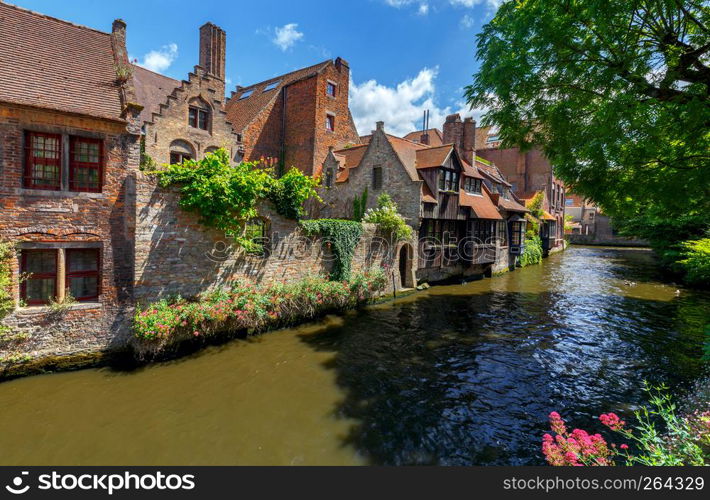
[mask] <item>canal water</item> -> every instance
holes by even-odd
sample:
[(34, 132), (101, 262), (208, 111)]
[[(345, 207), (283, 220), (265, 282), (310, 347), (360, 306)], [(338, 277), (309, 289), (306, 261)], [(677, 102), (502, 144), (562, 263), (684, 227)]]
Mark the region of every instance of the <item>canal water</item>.
[(364, 464), (528, 465), (544, 463), (539, 451), (549, 412), (556, 409), (575, 426), (600, 431), (595, 415), (612, 410), (627, 415), (644, 402), (643, 381), (666, 383), (680, 396), (705, 373), (702, 358), (705, 325), (710, 322), (710, 295), (662, 283), (651, 254), (647, 250), (574, 247), (536, 266), (482, 281), (441, 287), (322, 322), (211, 347), (189, 357), (125, 372), (105, 368), (31, 377), (0, 383), (0, 464), (170, 465), (175, 464)]

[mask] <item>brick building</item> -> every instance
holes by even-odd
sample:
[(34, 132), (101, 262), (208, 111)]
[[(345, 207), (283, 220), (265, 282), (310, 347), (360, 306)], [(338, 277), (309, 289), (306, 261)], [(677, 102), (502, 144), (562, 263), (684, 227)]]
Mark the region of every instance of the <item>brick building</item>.
[(564, 240), (565, 192), (564, 184), (554, 174), (552, 166), (539, 147), (523, 153), (519, 148), (501, 148), (501, 142), (496, 127), (483, 127), (478, 129), (476, 144), (476, 150), (478, 155), (496, 165), (521, 199), (530, 200), (541, 190), (544, 194), (543, 208), (546, 212), (543, 228), (543, 243), (547, 252), (562, 248)]
[[(321, 196), (325, 203), (324, 216), (352, 216), (353, 202), (366, 194), (366, 208), (374, 208), (379, 194), (386, 193), (397, 203), (399, 211), (418, 234), (420, 242), (416, 249), (417, 259), (409, 258), (418, 280), (437, 281), (454, 276), (484, 274), (508, 268), (513, 265), (521, 247), (524, 225), (521, 217), (527, 210), (515, 200), (507, 184), (495, 171), (494, 167), (475, 157), (474, 149), (475, 124), (471, 121), (462, 122), (455, 114), (444, 128), (443, 145), (431, 146), (386, 134), (381, 121), (371, 135), (361, 137), (366, 144), (330, 151), (323, 166), (323, 187)], [(404, 265), (399, 272), (404, 284), (408, 283), (410, 274)], [(398, 253), (399, 264), (408, 259)], [(510, 230), (516, 231), (511, 240)]]
[(286, 168), (296, 166), (308, 175), (319, 175), (321, 167), (330, 147), (341, 148), (349, 144), (359, 144), (359, 138), (349, 108), (349, 65), (343, 58), (336, 58), (246, 87), (238, 87), (231, 95), (226, 104), (228, 119), (244, 144), (244, 159), (251, 161), (265, 159), (268, 163)]
[[(135, 104), (125, 44), (125, 22), (116, 20), (111, 33), (106, 33), (5, 4), (0, 4), (0, 138), (0, 237), (17, 244), (17, 258), (12, 262), (13, 292), (17, 305), (35, 305), (40, 307), (19, 308), (4, 319), (6, 324), (26, 326), (33, 337), (32, 342), (50, 348), (75, 334), (77, 346), (84, 342), (107, 346), (126, 332), (125, 328), (117, 332), (111, 326), (122, 323), (132, 296), (133, 276), (133, 235), (135, 220), (132, 192), (132, 171), (138, 166), (140, 129), (138, 116), (142, 108)], [(54, 312), (45, 306), (54, 300), (63, 301), (70, 293), (79, 303), (63, 313), (63, 325), (50, 321)]]
[(157, 164), (178, 163), (185, 159), (201, 159), (207, 153), (224, 147), (235, 161), (240, 161), (243, 151), (238, 136), (228, 121), (225, 106), (225, 63), (226, 33), (213, 23), (207, 23), (199, 29), (199, 63), (184, 81), (180, 82), (138, 66), (133, 65), (133, 78), (137, 100), (145, 107), (140, 116), (143, 125), (145, 154)]

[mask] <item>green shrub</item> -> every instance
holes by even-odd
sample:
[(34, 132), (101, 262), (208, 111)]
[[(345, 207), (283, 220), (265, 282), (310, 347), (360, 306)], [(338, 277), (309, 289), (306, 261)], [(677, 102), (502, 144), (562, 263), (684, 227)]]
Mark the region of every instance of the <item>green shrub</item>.
[(539, 236), (535, 235), (530, 238), (527, 238), (524, 243), (524, 251), (520, 258), (520, 263), (521, 267), (537, 264), (541, 262), (543, 257), (542, 242)]
[(362, 233), (362, 223), (355, 221), (336, 219), (316, 219), (314, 220), (305, 220), (300, 223), (306, 235), (311, 236), (321, 236), (330, 247), (333, 254), (334, 261), (331, 278), (336, 281), (349, 280), (350, 276), (353, 254)]
[(378, 197), (377, 208), (368, 210), (365, 214), (363, 220), (365, 222), (376, 224), (379, 230), (385, 233), (392, 239), (396, 240), (409, 239), (412, 234), (412, 228), (408, 225), (403, 217), (397, 212), (397, 206), (388, 194), (384, 193)]
[(687, 241), (682, 243), (683, 250), (681, 253), (684, 258), (678, 261), (678, 264), (684, 272), (686, 281), (690, 284), (699, 285), (710, 286), (710, 238), (703, 238), (703, 239)]
[(0, 240), (0, 320), (8, 314), (14, 307), (14, 301), (11, 290), (12, 280), (11, 265), (11, 261), (14, 255), (14, 246), (9, 242)]
[(305, 321), (323, 313), (351, 308), (366, 302), (385, 288), (386, 275), (380, 268), (363, 273), (358, 273), (349, 281), (333, 281), (321, 276), (310, 276), (292, 283), (274, 283), (261, 287), (245, 281), (235, 282), (229, 289), (220, 289), (198, 296), (196, 300), (189, 301), (179, 297), (172, 300), (165, 299), (137, 311), (134, 320), (134, 336), (142, 343), (141, 347), (147, 351), (159, 349), (173, 342), (195, 337), (208, 337), (222, 332), (235, 331), (261, 331), (271, 327)]
[(164, 170), (154, 171), (163, 187), (174, 185), (180, 186), (180, 206), (187, 211), (198, 213), (202, 224), (220, 230), (246, 248), (250, 248), (250, 243), (243, 235), (246, 221), (257, 216), (257, 204), (262, 200), (268, 199), (273, 202), (278, 213), (286, 217), (297, 219), (301, 215), (303, 203), (309, 198), (317, 195), (315, 189), (318, 181), (293, 168), (281, 178), (275, 178), (271, 169), (260, 168), (259, 164), (246, 162), (235, 165), (231, 164), (226, 150), (220, 149), (214, 153), (208, 153), (201, 161), (187, 160), (180, 164), (168, 165)]
[(366, 187), (360, 197), (355, 197), (353, 201), (353, 221), (361, 221), (364, 216), (366, 210), (368, 197), (368, 188)]

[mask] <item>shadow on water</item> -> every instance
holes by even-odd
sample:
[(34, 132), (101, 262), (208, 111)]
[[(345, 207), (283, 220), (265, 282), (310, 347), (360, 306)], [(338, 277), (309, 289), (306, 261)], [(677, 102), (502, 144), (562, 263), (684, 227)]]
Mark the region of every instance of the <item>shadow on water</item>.
[[(668, 384), (679, 392), (702, 373), (703, 326), (710, 314), (707, 299), (690, 294), (665, 300), (601, 293), (597, 283), (587, 279), (587, 289), (556, 289), (548, 283), (531, 293), (507, 285), (474, 293), (464, 287), (451, 287), (423, 297), (366, 310), (339, 327), (300, 337), (311, 348), (336, 354), (325, 366), (336, 372), (336, 380), (346, 396), (336, 410), (338, 416), (359, 422), (343, 440), (374, 464), (507, 465), (533, 465), (543, 463), (539, 448), (541, 435), (547, 431), (547, 416), (552, 409), (560, 412), (575, 426), (594, 431), (602, 430), (594, 416), (610, 410), (629, 416), (635, 407), (644, 403), (643, 381)], [(603, 261), (604, 271), (623, 263)]]

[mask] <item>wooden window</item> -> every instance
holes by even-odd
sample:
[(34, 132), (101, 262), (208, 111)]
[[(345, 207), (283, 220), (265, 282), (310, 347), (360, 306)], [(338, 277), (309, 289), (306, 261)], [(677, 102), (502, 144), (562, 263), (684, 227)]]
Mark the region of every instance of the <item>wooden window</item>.
[(337, 96), (336, 95), (336, 84), (331, 82), (327, 82), (326, 88), (326, 92), (328, 96), (333, 97)]
[(466, 177), (464, 184), (464, 188), (466, 192), (473, 194), (481, 194), (482, 185), (482, 181), (480, 179), (470, 178)]
[(21, 254), (21, 271), (26, 278), (21, 285), (21, 297), (28, 305), (47, 304), (50, 300), (55, 298), (57, 293), (57, 262), (58, 252), (55, 250), (23, 250)]
[(183, 161), (190, 160), (192, 159), (190, 155), (186, 153), (174, 151), (170, 151), (170, 164), (179, 164), (183, 162)]
[(194, 106), (189, 106), (189, 112), (188, 121), (190, 126), (194, 128), (198, 128), (204, 130), (209, 130), (209, 120), (210, 114), (208, 110)]
[(507, 225), (505, 221), (498, 221), (497, 226), (497, 235), (499, 242), (501, 246), (507, 246), (507, 239), (508, 241), (507, 232)]
[(459, 187), (459, 173), (451, 170), (442, 169), (440, 170), (439, 183), (439, 189), (445, 191), (458, 191)]
[(525, 226), (525, 223), (521, 221), (511, 222), (511, 239), (510, 243), (514, 246), (521, 246), (523, 239), (523, 234)]
[(71, 136), (70, 141), (69, 190), (76, 191), (101, 192), (101, 186), (103, 155), (103, 142), (99, 139), (95, 139)]
[(69, 292), (76, 300), (81, 301), (94, 300), (98, 298), (100, 291), (100, 249), (66, 249), (66, 285)]
[(374, 167), (373, 168), (373, 189), (378, 190), (382, 188), (383, 180), (383, 176), (382, 167), (378, 166)]
[(61, 136), (57, 134), (51, 134), (32, 132), (25, 132), (25, 165), (24, 184), (25, 188), (57, 190), (61, 189), (61, 167), (62, 163), (61, 146)]
[(333, 132), (335, 129), (335, 116), (331, 114), (326, 114), (326, 130)]
[(496, 222), (489, 220), (475, 220), (472, 225), (473, 225), (472, 236), (480, 243), (492, 243), (495, 236)]

